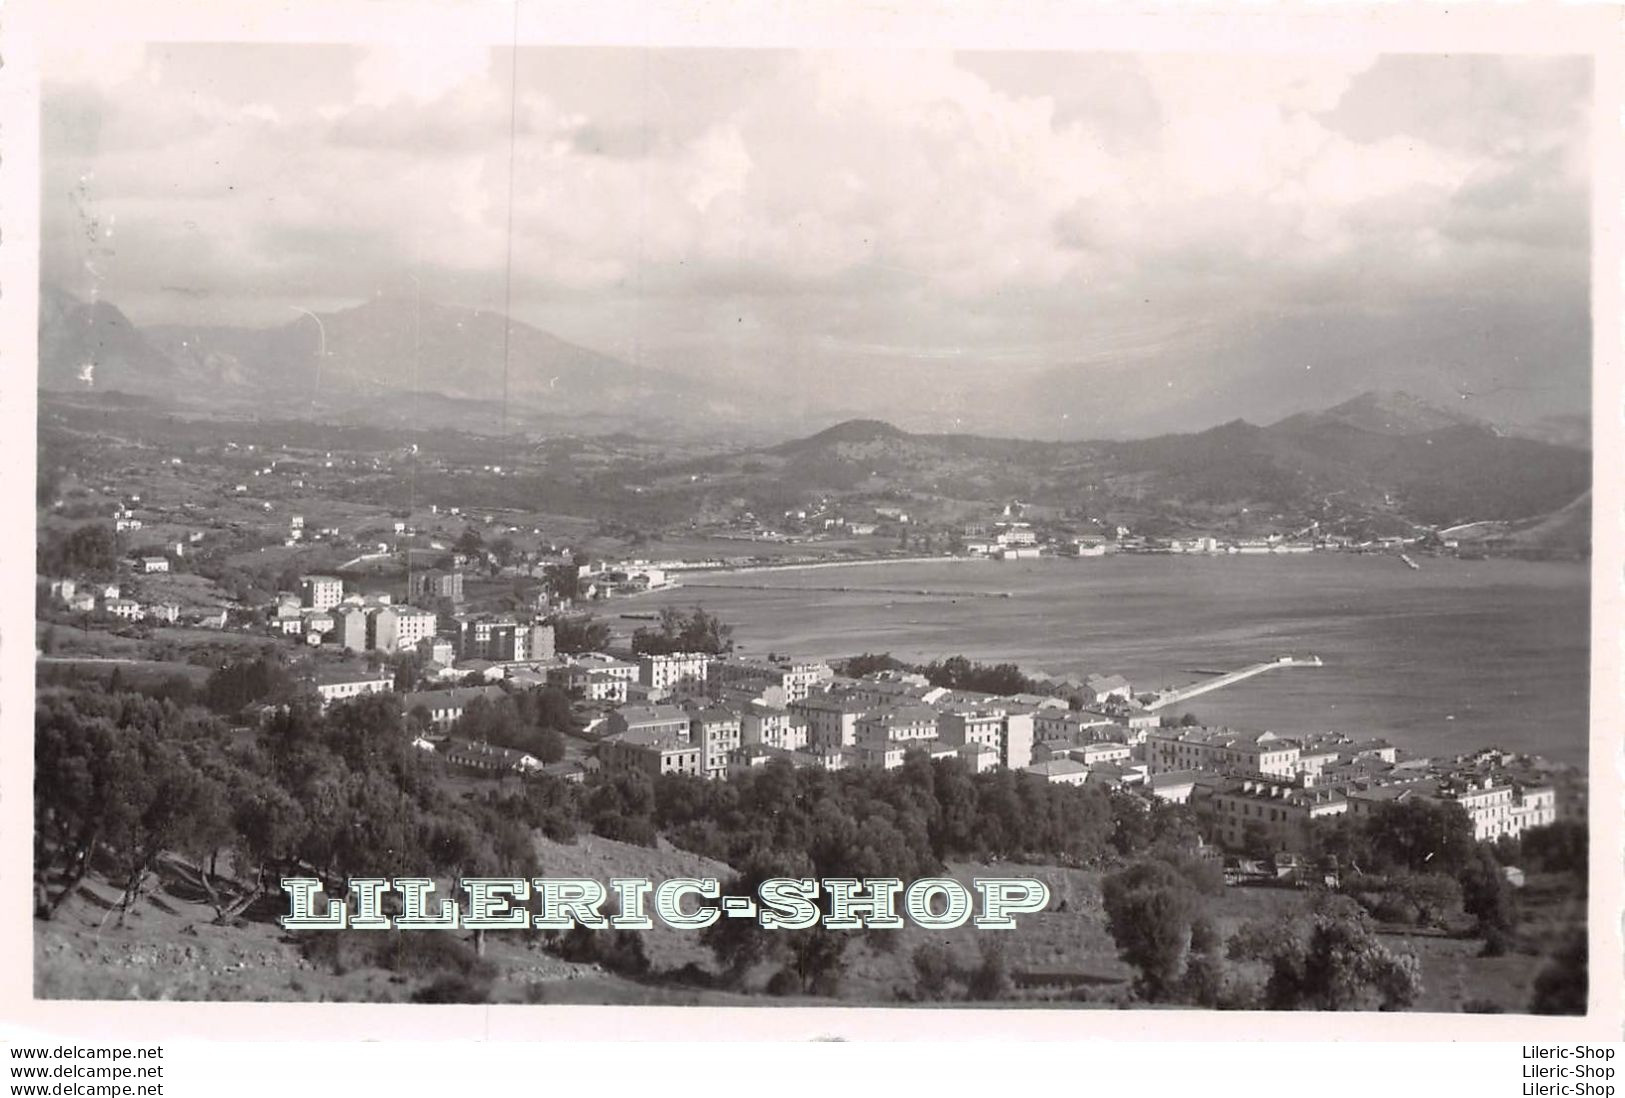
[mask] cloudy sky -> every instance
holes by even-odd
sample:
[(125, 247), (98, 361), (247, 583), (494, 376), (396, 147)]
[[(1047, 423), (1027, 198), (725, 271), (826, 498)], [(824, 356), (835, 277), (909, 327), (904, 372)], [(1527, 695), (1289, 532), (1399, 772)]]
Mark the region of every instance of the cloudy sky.
[[(501, 307), (511, 225), (514, 315), (585, 346), (662, 369), (802, 387), (830, 407), (911, 402), (943, 425), (1072, 434), (1061, 418), (1038, 424), (990, 408), (989, 391), (1104, 393), (1139, 428), (1159, 425), (1156, 407), (1262, 419), (1389, 384), (1531, 415), (1585, 409), (1588, 372), (1590, 63), (1584, 58), (739, 51), (463, 47), (437, 40), (414, 49), (305, 45), (158, 45), (49, 60), (44, 105), (44, 278), (82, 296), (101, 295), (139, 322), (286, 324), (290, 306), (337, 308), (380, 294), (419, 293), (444, 303)], [(1112, 415), (1097, 409), (1076, 430), (1111, 431)]]

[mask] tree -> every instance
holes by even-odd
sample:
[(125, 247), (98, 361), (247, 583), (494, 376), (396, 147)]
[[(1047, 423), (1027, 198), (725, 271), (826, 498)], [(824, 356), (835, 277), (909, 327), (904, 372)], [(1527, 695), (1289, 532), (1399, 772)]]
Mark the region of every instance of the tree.
[(661, 612), (657, 628), (640, 627), (634, 631), (631, 642), (633, 651), (640, 654), (665, 654), (679, 652), (697, 652), (711, 654), (721, 654), (731, 649), (733, 627), (725, 624), (698, 605), (686, 615), (672, 607), (666, 607)]
[(1568, 933), (1548, 963), (1536, 976), (1530, 1007), (1531, 1013), (1546, 1015), (1582, 1015), (1587, 1012), (1588, 986), (1588, 941), (1584, 928), (1576, 928)]
[(43, 575), (83, 575), (95, 578), (108, 578), (116, 572), (118, 564), (118, 547), (116, 535), (104, 522), (79, 525), (65, 534), (42, 529), (37, 548), (37, 569)]
[(1367, 868), (1402, 869), (1413, 873), (1436, 872), (1456, 876), (1472, 857), (1476, 848), (1473, 826), (1465, 810), (1455, 802), (1434, 802), (1418, 798), (1380, 804), (1367, 821), (1366, 832), (1374, 856), (1381, 865)]
[(555, 635), (555, 650), (562, 654), (576, 654), (601, 650), (608, 646), (611, 634), (610, 626), (591, 614), (575, 616), (559, 616), (552, 619)]
[(1476, 918), (1479, 935), (1484, 939), (1484, 956), (1501, 956), (1507, 951), (1516, 929), (1517, 921), (1516, 900), (1498, 861), (1488, 846), (1480, 845), (1460, 876), (1460, 888), (1463, 910)]
[(995, 937), (986, 937), (979, 940), (980, 963), (970, 977), (967, 989), (968, 998), (979, 1001), (996, 1001), (1007, 997), (1012, 987), (1012, 983), (1005, 949), (1002, 940)]
[(1583, 884), (1588, 874), (1588, 825), (1583, 820), (1561, 820), (1551, 824), (1526, 830), (1520, 835), (1522, 853), (1530, 868), (1543, 872), (1576, 874)]
[(1264, 994), (1267, 1010), (1394, 1010), (1410, 1006), (1421, 992), (1420, 966), (1414, 955), (1392, 952), (1378, 940), (1363, 915), (1322, 911), (1312, 914), (1305, 929), (1299, 922), (1276, 924), (1263, 935), (1243, 936), (1247, 947), (1232, 950), (1232, 956), (1256, 950), (1253, 955), (1265, 961), (1270, 971)]
[[(711, 949), (723, 971), (724, 980), (735, 986), (742, 985), (753, 968), (760, 964), (776, 959), (800, 963), (802, 969), (781, 980), (781, 985), (793, 977), (800, 988), (806, 986), (805, 974), (817, 974), (826, 963), (838, 964), (843, 947), (821, 942), (799, 957), (789, 952), (790, 940), (814, 933), (812, 929), (792, 932), (764, 929), (753, 919), (731, 919), (724, 917), (701, 931), (700, 942)], [(817, 876), (805, 855), (757, 848), (742, 862), (740, 872), (724, 884), (723, 895), (756, 895), (763, 880), (782, 877), (801, 878)], [(827, 935), (835, 935), (820, 926), (816, 929)]]
[(480, 556), (484, 549), (484, 542), (483, 537), (478, 529), (471, 525), (467, 525), (464, 529), (455, 543), (455, 547), (458, 552), (470, 557)]
[(928, 943), (916, 948), (911, 958), (915, 976), (914, 994), (917, 999), (924, 1001), (939, 1001), (955, 998), (955, 986), (960, 977), (959, 971), (952, 952), (946, 945), (938, 943)]
[(210, 675), (203, 688), (203, 700), (210, 708), (227, 715), (236, 714), (248, 705), (260, 702), (276, 704), (291, 700), (297, 690), (294, 680), (275, 655), (266, 653), (247, 660), (236, 660), (226, 664)]
[(389, 662), (393, 673), (392, 689), (400, 693), (408, 693), (418, 689), (423, 679), (423, 657), (415, 650), (406, 650), (398, 653), (391, 657)]
[(890, 653), (864, 653), (847, 659), (842, 669), (843, 674), (852, 677), (862, 677), (878, 671), (907, 669), (907, 665), (891, 656)]
[(1173, 999), (1183, 972), (1199, 904), (1195, 892), (1177, 870), (1160, 860), (1140, 861), (1102, 881), (1102, 898), (1109, 930), (1125, 961), (1140, 971), (1135, 987), (1141, 996), (1151, 1002)]

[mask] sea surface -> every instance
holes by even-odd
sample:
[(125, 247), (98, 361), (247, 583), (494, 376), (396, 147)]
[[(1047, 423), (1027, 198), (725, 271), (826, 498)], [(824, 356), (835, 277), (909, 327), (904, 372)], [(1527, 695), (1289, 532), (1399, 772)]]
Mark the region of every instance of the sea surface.
[(685, 578), (683, 588), (614, 603), (611, 614), (655, 612), (661, 607), (702, 605), (736, 627), (735, 638), (747, 654), (778, 652), (825, 658), (884, 651), (914, 663), (955, 655), (1053, 673), (1122, 673), (1137, 691), (1191, 683), (1205, 670), (1230, 670), (1283, 654), (1320, 656), (1324, 667), (1277, 669), (1169, 708), (1170, 713), (1193, 712), (1207, 724), (1280, 731), (1336, 730), (1381, 736), (1418, 753), (1451, 754), (1493, 745), (1584, 766), (1588, 755), (1590, 574), (1584, 564), (1423, 558), (1415, 571), (1389, 555), (1319, 554), (1296, 556), (1121, 556), (1076, 560), (937, 562), (696, 575)]

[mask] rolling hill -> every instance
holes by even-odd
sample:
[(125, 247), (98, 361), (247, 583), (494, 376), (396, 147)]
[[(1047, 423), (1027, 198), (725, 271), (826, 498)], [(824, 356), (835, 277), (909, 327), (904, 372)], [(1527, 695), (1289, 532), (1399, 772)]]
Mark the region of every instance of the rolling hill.
[(882, 421), (856, 419), (778, 446), (689, 463), (668, 471), (673, 482), (696, 477), (717, 486), (779, 499), (825, 493), (886, 493), (974, 500), (1019, 499), (1099, 510), (1113, 501), (1132, 500), (1143, 508), (1172, 513), (1214, 512), (1246, 506), (1313, 519), (1327, 515), (1380, 515), (1433, 526), (1477, 520), (1530, 521), (1566, 506), (1589, 489), (1591, 458), (1585, 450), (1508, 436), (1491, 425), (1402, 393), (1367, 393), (1321, 412), (1294, 415), (1265, 427), (1237, 420), (1205, 430), (1130, 441), (1042, 442), (961, 435), (912, 434)]

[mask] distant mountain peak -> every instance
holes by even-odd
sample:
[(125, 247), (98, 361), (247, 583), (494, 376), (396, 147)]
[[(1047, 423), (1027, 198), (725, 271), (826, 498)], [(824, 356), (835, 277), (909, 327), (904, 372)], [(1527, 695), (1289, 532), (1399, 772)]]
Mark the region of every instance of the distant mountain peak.
[(1486, 422), (1470, 414), (1436, 404), (1402, 390), (1374, 390), (1365, 392), (1323, 411), (1297, 414), (1281, 421), (1275, 426), (1290, 428), (1307, 428), (1335, 424), (1383, 435), (1407, 436), (1466, 426), (1490, 430)]
[(870, 419), (852, 419), (834, 425), (803, 440), (808, 445), (851, 443), (864, 443), (910, 437), (908, 433), (885, 421)]

